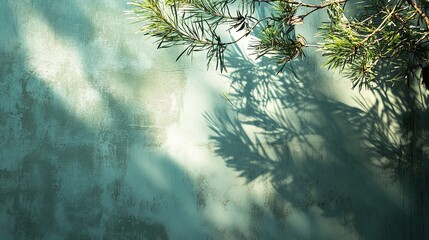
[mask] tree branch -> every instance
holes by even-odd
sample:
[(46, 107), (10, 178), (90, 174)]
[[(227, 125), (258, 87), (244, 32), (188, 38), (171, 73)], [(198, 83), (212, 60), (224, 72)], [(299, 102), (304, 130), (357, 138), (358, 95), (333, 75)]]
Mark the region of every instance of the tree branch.
[(324, 3), (325, 4), (317, 5), (311, 4), (299, 2), (288, 0), (286, 0), (284, 1), (292, 5), (297, 5), (310, 8), (320, 9), (328, 7), (335, 4), (344, 3), (348, 1), (349, 0), (340, 0), (328, 2)]
[(371, 34), (367, 35), (363, 41), (361, 42), (363, 43), (367, 41), (367, 40), (378, 32), (382, 30), (389, 19), (393, 14), (395, 11), (397, 6), (396, 4), (390, 12), (388, 10), (388, 14), (383, 21)]
[[(407, 0), (407, 1), (414, 9), (422, 18), (425, 22), (427, 30), (429, 31), (429, 19), (427, 15), (422, 11), (414, 0)], [(429, 35), (427, 35), (427, 39), (429, 42)]]

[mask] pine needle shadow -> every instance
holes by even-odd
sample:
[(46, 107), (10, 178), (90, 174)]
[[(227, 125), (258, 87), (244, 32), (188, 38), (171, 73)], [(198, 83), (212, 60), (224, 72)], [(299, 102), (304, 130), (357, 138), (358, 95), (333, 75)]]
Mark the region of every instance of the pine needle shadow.
[[(422, 220), (422, 216), (416, 215), (416, 211), (425, 207), (422, 202), (418, 203), (414, 210), (406, 211), (394, 203), (398, 201), (382, 191), (372, 176), (374, 168), (393, 183), (398, 180), (409, 183), (404, 174), (416, 175), (410, 165), (413, 160), (407, 157), (410, 141), (406, 144), (401, 140), (406, 132), (398, 122), (405, 118), (411, 106), (407, 102), (407, 89), (401, 88), (390, 89), (386, 84), (371, 90), (378, 100), (374, 103), (366, 99), (363, 95), (355, 99), (357, 107), (348, 105), (328, 97), (313, 84), (322, 74), (310, 67), (316, 64), (311, 58), (291, 62), (284, 71), (278, 74), (276, 64), (263, 57), (259, 63), (251, 62), (240, 49), (233, 49), (226, 57), (230, 71), (231, 93), (226, 97), (229, 104), (228, 109), (218, 109), (212, 114), (206, 114), (207, 123), (212, 132), (210, 139), (215, 144), (214, 152), (249, 182), (261, 177), (268, 180), (283, 199), (304, 212), (315, 207), (322, 209), (325, 216), (341, 219), (346, 213), (354, 217), (352, 225), (359, 228), (359, 234), (368, 238), (374, 238), (390, 236), (393, 240), (408, 230), (419, 231), (423, 226), (412, 225), (405, 219), (414, 218)], [(376, 230), (381, 220), (388, 216), (389, 224), (401, 224), (404, 228), (387, 233), (383, 230)], [(372, 208), (375, 214), (370, 218), (364, 213)], [(409, 193), (404, 193), (404, 199), (415, 194), (414, 190)], [(427, 159), (428, 154), (421, 151), (423, 157)], [(406, 184), (407, 188), (417, 189), (413, 186)]]

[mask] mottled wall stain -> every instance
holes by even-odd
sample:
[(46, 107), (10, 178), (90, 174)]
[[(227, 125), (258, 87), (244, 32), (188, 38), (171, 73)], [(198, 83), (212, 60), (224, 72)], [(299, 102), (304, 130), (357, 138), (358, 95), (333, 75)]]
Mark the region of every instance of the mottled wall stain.
[[(408, 114), (406, 124), (416, 123), (422, 130), (414, 147), (411, 138), (405, 145), (396, 144), (396, 135), (388, 135), (401, 126), (402, 113), (394, 114), (394, 125), (383, 125), (382, 106), (351, 91), (338, 76), (305, 67), (296, 67), (302, 79), (296, 80), (275, 73), (267, 64), (243, 66), (232, 59), (231, 70), (225, 78), (207, 70), (198, 55), (193, 62), (174, 62), (174, 51), (159, 50), (142, 36), (134, 34), (137, 27), (125, 19), (123, 11), (128, 9), (125, 2), (109, 0), (85, 1), (26, 0), (18, 1), (7, 0), (0, 2), (0, 236), (4, 239), (381, 239), (423, 239), (428, 234), (427, 207), (428, 191), (427, 164), (414, 165), (398, 168), (397, 160), (413, 151), (420, 154), (423, 162), (427, 160), (428, 129)], [(224, 91), (230, 91), (229, 100), (238, 104), (233, 106), (219, 96)], [(310, 52), (305, 66), (312, 66), (318, 57)], [(321, 88), (308, 86), (316, 77)], [(213, 113), (212, 126), (203, 117)], [(415, 113), (423, 119), (429, 115), (425, 111)], [(353, 100), (360, 99), (365, 102), (360, 105)], [(235, 91), (245, 89), (242, 96)], [(418, 169), (416, 178), (412, 170)]]

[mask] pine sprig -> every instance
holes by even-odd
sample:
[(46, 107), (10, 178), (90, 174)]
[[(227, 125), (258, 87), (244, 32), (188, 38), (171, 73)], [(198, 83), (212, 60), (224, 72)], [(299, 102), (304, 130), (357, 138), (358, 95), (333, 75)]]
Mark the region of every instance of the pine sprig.
[[(429, 6), (422, 0), (369, 0), (353, 3), (353, 13), (345, 12), (345, 6), (348, 0), (326, 0), (317, 5), (301, 1), (285, 0), (165, 0), (161, 1), (149, 0), (139, 0), (130, 3), (134, 8), (132, 13), (142, 25), (141, 31), (147, 36), (155, 38), (159, 48), (166, 48), (178, 45), (185, 47), (177, 59), (184, 55), (189, 55), (195, 52), (206, 51), (207, 66), (214, 62), (217, 70), (226, 71), (224, 52), (230, 47), (252, 34), (254, 40), (250, 41), (250, 46), (257, 58), (267, 56), (273, 59), (280, 67), (280, 72), (292, 60), (304, 55), (304, 48), (317, 47), (326, 58), (325, 67), (338, 69), (350, 78), (354, 87), (367, 87), (380, 80), (393, 81), (407, 81), (408, 71), (416, 67), (429, 65), (429, 19), (426, 14)], [(319, 30), (324, 42), (308, 44), (303, 36), (295, 36), (294, 32), (296, 25), (305, 24), (305, 19), (314, 12), (327, 9), (329, 21), (321, 26)]]
[[(322, 26), (320, 29), (324, 38), (322, 45), (322, 49), (323, 55), (327, 58), (325, 65), (330, 68), (334, 68), (344, 72), (353, 81), (353, 87), (358, 86), (360, 88), (369, 86), (374, 80), (382, 78), (388, 81), (403, 81), (407, 79), (408, 75), (408, 70), (421, 64), (428, 60), (428, 56), (429, 50), (425, 31), (415, 25), (417, 14), (412, 8), (403, 1), (398, 1), (388, 4), (381, 0), (374, 0), (368, 3), (361, 2), (357, 4), (365, 11), (365, 14), (358, 16), (358, 19), (350, 19), (345, 16), (343, 7), (339, 4), (330, 6), (328, 10), (330, 21)], [(386, 65), (392, 66), (390, 70), (386, 70)]]
[[(238, 31), (245, 31), (244, 36), (248, 34), (250, 30), (250, 22), (254, 21), (249, 12), (243, 15), (241, 11), (236, 10), (236, 15), (232, 15), (228, 5), (223, 1), (195, 0), (168, 1), (164, 2), (152, 0), (129, 2), (134, 8), (132, 12), (137, 18), (137, 22), (142, 23), (143, 27), (139, 30), (146, 35), (155, 38), (159, 48), (167, 48), (178, 45), (185, 46), (185, 48), (179, 55), (176, 60), (185, 54), (189, 55), (195, 52), (206, 51), (206, 55), (208, 62), (207, 67), (215, 59), (216, 65), (216, 69), (220, 69), (221, 72), (226, 70), (224, 59), (224, 52), (228, 46), (236, 43), (237, 41), (226, 42), (221, 39), (220, 35), (216, 32), (218, 28), (226, 24), (230, 25), (229, 29), (234, 28)], [(234, 0), (229, 0), (228, 3), (232, 3)]]

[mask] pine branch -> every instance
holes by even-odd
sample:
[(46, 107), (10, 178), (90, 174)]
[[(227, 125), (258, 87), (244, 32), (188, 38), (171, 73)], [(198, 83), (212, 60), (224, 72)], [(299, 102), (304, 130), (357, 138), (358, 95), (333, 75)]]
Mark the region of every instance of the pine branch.
[[(424, 13), (426, 12), (422, 11), (414, 0), (407, 0), (407, 1), (413, 8), (421, 17), (425, 22), (426, 26), (426, 28), (428, 31), (429, 33), (429, 17)], [(427, 40), (429, 41), (429, 35), (426, 35)]]
[[(345, 3), (349, 0), (340, 0), (328, 1), (320, 5), (311, 4), (307, 3), (294, 1), (290, 0), (267, 0), (263, 2), (281, 2), (286, 3), (292, 5), (296, 5), (299, 7), (304, 7), (317, 9), (321, 9), (337, 4)], [(260, 2), (259, 0), (258, 2)]]
[(179, 17), (178, 7), (175, 3), (168, 6), (162, 6), (159, 1), (151, 0), (146, 0), (141, 2), (131, 2), (129, 4), (135, 7), (134, 12), (138, 17), (138, 22), (143, 22), (142, 32), (146, 35), (157, 38), (158, 48), (166, 48), (177, 45), (185, 46), (185, 48), (179, 55), (176, 60), (185, 54), (189, 55), (194, 52), (203, 51), (207, 51), (206, 56), (208, 60), (208, 66), (214, 57), (216, 60), (216, 68), (222, 71), (226, 70), (223, 58), (225, 49), (227, 44), (222, 43), (220, 36), (210, 27), (208, 22), (200, 18), (196, 21), (190, 21), (196, 19), (188, 19), (184, 13)]
[[(304, 55), (304, 48), (315, 47), (326, 57), (325, 67), (338, 69), (346, 74), (352, 81), (354, 87), (368, 86), (377, 79), (391, 79), (387, 81), (405, 80), (409, 69), (429, 61), (429, 19), (424, 10), (413, 0), (365, 0), (354, 4), (355, 12), (345, 14), (344, 9), (348, 0), (330, 0), (317, 4), (313, 4), (291, 0), (167, 0), (163, 1), (144, 0), (130, 3), (135, 7), (134, 12), (139, 22), (143, 23), (142, 31), (145, 35), (156, 38), (159, 48), (181, 45), (185, 47), (178, 57), (200, 51), (205, 51), (209, 65), (216, 58), (216, 68), (225, 71), (224, 53), (229, 46), (236, 44), (251, 34), (258, 39), (249, 43), (257, 58), (267, 56), (273, 59), (281, 66), (280, 71), (292, 60)], [(308, 44), (303, 36), (294, 36), (295, 25), (304, 24), (304, 19), (317, 11), (323, 9), (328, 11), (329, 22), (323, 24), (319, 30), (325, 42), (318, 44)], [(231, 30), (242, 33), (228, 41), (223, 40), (222, 33), (231, 34)], [(259, 16), (256, 7), (260, 8), (265, 15)], [(392, 66), (386, 72), (385, 66)], [(425, 26), (421, 26), (420, 19)]]

